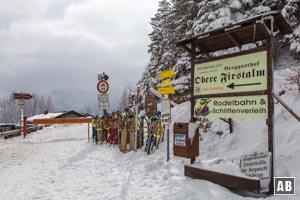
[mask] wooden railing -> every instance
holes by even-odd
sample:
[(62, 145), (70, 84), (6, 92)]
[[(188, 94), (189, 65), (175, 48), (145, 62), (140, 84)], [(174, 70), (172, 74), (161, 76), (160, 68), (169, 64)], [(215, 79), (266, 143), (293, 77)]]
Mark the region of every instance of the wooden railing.
[[(1, 133), (0, 134), (0, 139), (7, 139), (13, 137), (21, 136), (22, 134), (23, 129), (18, 129), (14, 130), (8, 131)], [(27, 129), (27, 133), (35, 132), (35, 131), (43, 129), (44, 126), (37, 126), (33, 127), (28, 127)]]

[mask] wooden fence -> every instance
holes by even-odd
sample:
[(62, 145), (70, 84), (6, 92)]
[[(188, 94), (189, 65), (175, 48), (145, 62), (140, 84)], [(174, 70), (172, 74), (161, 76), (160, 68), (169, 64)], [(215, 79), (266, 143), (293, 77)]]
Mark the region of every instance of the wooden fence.
[[(0, 134), (0, 139), (7, 139), (13, 137), (21, 136), (23, 131), (23, 129), (18, 129), (14, 130), (8, 131), (1, 133)], [(35, 131), (43, 129), (44, 126), (36, 126), (34, 127), (28, 127), (27, 130), (27, 134), (32, 132), (36, 132)]]

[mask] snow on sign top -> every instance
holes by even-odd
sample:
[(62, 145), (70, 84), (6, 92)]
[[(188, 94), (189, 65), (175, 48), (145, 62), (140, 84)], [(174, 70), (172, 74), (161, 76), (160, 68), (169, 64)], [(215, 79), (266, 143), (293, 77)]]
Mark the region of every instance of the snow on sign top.
[(103, 94), (107, 93), (109, 89), (109, 85), (107, 81), (103, 80), (100, 80), (97, 85), (97, 90), (102, 94)]

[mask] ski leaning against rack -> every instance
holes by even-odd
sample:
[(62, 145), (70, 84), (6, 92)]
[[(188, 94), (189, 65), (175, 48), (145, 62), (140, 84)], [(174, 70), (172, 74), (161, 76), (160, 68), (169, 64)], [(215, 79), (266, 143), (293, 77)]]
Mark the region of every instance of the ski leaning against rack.
[(154, 140), (154, 135), (156, 131), (157, 126), (158, 116), (156, 115), (152, 117), (151, 117), (150, 121), (150, 125), (147, 127), (149, 127), (148, 130), (148, 134), (145, 150), (149, 156), (153, 150)]

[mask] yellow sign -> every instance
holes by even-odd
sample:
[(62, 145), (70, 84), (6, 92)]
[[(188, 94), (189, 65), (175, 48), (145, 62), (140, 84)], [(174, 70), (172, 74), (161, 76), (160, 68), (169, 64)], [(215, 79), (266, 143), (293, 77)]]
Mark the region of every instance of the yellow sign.
[(163, 88), (158, 88), (157, 92), (160, 94), (175, 94), (175, 87), (161, 87)]
[(174, 70), (167, 70), (169, 71), (164, 71), (160, 73), (160, 79), (169, 78), (174, 76)]
[(254, 96), (244, 96), (226, 97), (204, 98), (195, 99), (194, 110), (194, 117), (197, 118), (203, 117), (210, 118), (224, 118), (247, 119), (268, 119), (268, 101), (267, 95), (256, 95)]
[(195, 64), (194, 71), (194, 95), (216, 94), (221, 93), (232, 93), (250, 91), (259, 91), (267, 89), (267, 51), (259, 51), (261, 52), (252, 53), (228, 58), (220, 59), (208, 62), (197, 64)]
[(171, 79), (165, 79), (167, 80), (163, 80), (161, 83), (161, 87), (167, 87), (171, 86)]

